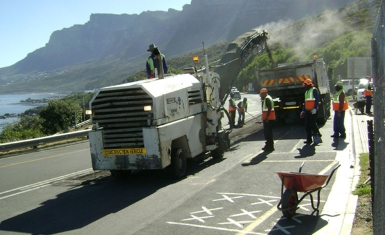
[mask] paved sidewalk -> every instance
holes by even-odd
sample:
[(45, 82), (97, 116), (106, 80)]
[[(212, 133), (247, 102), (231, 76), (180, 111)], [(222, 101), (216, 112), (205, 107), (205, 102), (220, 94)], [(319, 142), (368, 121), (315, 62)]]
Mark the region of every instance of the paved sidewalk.
[[(325, 234), (333, 235), (336, 234), (346, 235), (351, 234), (358, 198), (359, 197), (352, 194), (358, 182), (360, 176), (359, 157), (361, 153), (368, 153), (368, 147), (367, 120), (373, 120), (373, 117), (365, 114), (356, 114), (351, 106), (345, 115), (345, 124), (347, 137), (344, 141), (339, 139), (336, 145), (337, 155), (336, 160), (340, 162), (341, 166), (336, 172), (336, 180), (327, 199), (322, 213), (320, 214), (324, 220), (328, 221), (328, 224), (320, 229), (316, 234), (320, 235)], [(329, 121), (333, 122), (334, 113), (333, 111), (332, 117)], [(329, 138), (326, 135), (322, 138)]]

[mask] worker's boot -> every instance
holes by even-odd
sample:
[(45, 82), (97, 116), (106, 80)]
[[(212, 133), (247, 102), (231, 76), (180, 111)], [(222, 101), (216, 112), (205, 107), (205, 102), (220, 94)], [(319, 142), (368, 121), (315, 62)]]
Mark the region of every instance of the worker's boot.
[(266, 144), (264, 148), (261, 148), (266, 152), (270, 152), (275, 150), (274, 147), (274, 143), (267, 143), (266, 141)]
[(265, 146), (261, 149), (263, 150), (267, 149), (268, 145), (266, 141), (265, 144)]
[(311, 136), (307, 136), (306, 142), (305, 140), (304, 143), (309, 145), (313, 143), (312, 138)]
[(316, 144), (318, 144), (323, 142), (320, 135), (319, 134), (315, 134), (313, 137), (315, 145)]

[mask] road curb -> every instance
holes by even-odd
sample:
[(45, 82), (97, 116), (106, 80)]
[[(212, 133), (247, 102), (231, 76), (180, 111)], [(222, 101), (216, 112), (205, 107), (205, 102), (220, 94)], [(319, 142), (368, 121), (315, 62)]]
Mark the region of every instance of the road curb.
[[(358, 197), (352, 194), (352, 192), (355, 188), (359, 178), (359, 163), (357, 159), (354, 141), (355, 142), (356, 135), (360, 132), (356, 130), (357, 126), (357, 122), (351, 110), (349, 110), (349, 125), (346, 125), (347, 121), (345, 118), (345, 124), (349, 138), (346, 139), (349, 146), (337, 152), (336, 159), (341, 165), (340, 169), (336, 171), (336, 178), (320, 215), (324, 221), (328, 221), (326, 226), (320, 221), (317, 225), (314, 234), (322, 235), (327, 234), (351, 234)], [(346, 141), (338, 142), (338, 147), (343, 144)]]

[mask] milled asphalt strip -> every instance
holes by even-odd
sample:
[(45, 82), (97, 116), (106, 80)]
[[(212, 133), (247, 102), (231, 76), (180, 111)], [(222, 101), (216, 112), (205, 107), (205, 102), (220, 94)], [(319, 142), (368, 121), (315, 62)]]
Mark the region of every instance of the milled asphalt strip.
[(92, 172), (93, 172), (92, 168), (91, 168), (83, 170), (54, 178), (47, 180), (28, 185), (21, 187), (9, 190), (2, 192), (0, 192), (0, 195), (9, 194), (0, 198), (0, 200), (14, 196), (31, 191), (48, 186), (53, 183), (70, 177), (86, 175), (91, 173)]

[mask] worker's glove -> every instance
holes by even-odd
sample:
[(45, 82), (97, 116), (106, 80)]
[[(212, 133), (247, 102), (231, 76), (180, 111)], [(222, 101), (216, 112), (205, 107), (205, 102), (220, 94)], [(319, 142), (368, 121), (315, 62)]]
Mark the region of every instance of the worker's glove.
[(303, 110), (300, 115), (300, 118), (304, 118), (305, 116), (305, 112)]
[(314, 114), (312, 115), (316, 114), (317, 110), (316, 109), (312, 109), (310, 112), (312, 113), (310, 114)]
[(150, 78), (155, 78), (155, 72), (153, 71), (151, 71), (151, 73), (149, 77)]

